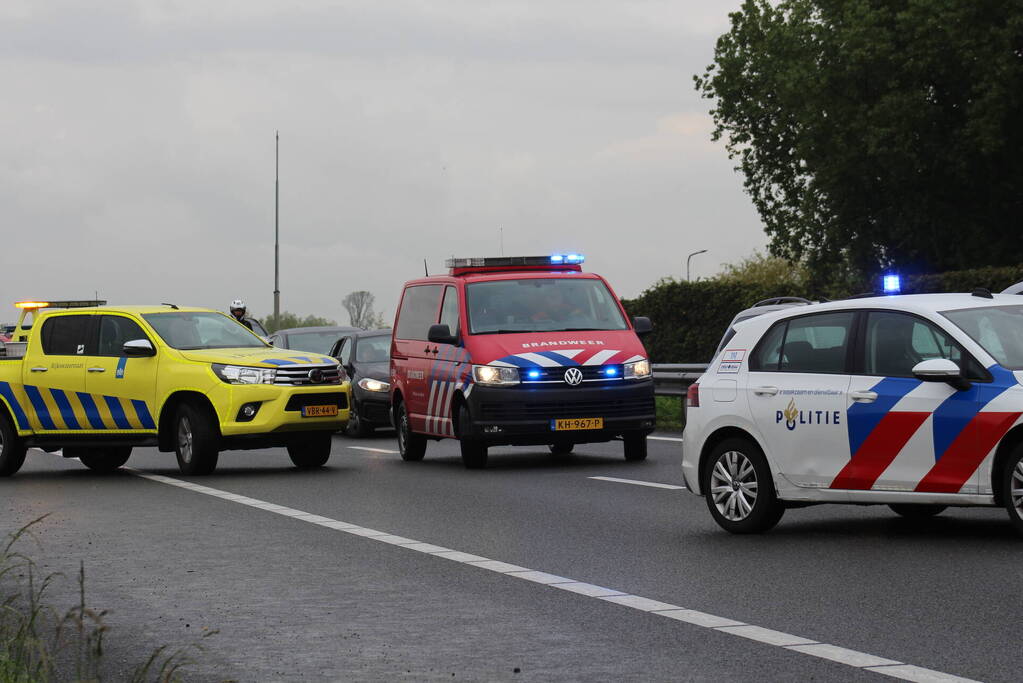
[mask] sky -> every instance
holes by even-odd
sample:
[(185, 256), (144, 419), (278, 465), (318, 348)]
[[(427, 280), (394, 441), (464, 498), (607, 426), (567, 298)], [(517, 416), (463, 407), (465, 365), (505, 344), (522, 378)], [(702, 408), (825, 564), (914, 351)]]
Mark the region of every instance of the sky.
[(379, 0), (328, 2), (317, 0), (105, 0), (88, 8), (79, 0), (3, 0), (0, 5), (0, 223), (3, 227), (0, 296), (7, 299), (102, 297), (113, 303), (172, 303), (223, 308), (240, 297), (258, 317), (272, 312), (274, 264), (274, 134), (280, 130), (280, 266), (282, 310), (348, 321), (340, 302), (353, 289), (373, 292), (378, 312), (392, 318), (403, 281), (422, 275), (424, 258), (435, 275), (448, 257), (501, 255), (527, 255), (577, 251), (587, 255), (586, 269), (603, 274), (621, 297), (634, 297), (662, 277), (683, 277), (688, 253), (708, 249), (692, 259), (692, 278), (708, 277), (766, 244), (762, 225), (721, 142), (711, 142), (710, 103), (697, 95), (691, 76), (704, 70), (738, 0)]

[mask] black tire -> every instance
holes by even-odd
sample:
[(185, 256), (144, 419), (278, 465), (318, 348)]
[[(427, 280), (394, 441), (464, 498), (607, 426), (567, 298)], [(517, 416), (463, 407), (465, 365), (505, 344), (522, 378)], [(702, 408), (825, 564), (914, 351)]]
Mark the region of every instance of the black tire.
[(358, 404), (353, 402), (350, 413), (349, 421), (346, 430), (346, 435), (355, 438), (364, 438), (372, 435), (374, 431), (374, 427), (361, 418), (359, 414), (359, 408)]
[(468, 469), (482, 469), (486, 467), (488, 456), (488, 448), (483, 441), (472, 436), (471, 423), (471, 416), (467, 406), (463, 403), (459, 409), (459, 438), (461, 455), (464, 466)]
[(212, 473), (217, 466), (219, 455), (219, 431), (215, 421), (207, 408), (191, 403), (183, 403), (178, 407), (173, 426), (174, 430), (172, 435), (179, 468), (182, 474), (191, 475), (202, 475)]
[(16, 430), (7, 415), (0, 413), (0, 476), (10, 476), (16, 473), (23, 465), (27, 451), (27, 447), (22, 439), (18, 437)]
[(331, 454), (332, 442), (332, 435), (329, 431), (322, 434), (311, 435), (297, 440), (287, 446), (288, 453), (294, 465), (300, 469), (312, 469), (319, 468), (326, 464)]
[(123, 447), (84, 449), (76, 456), (68, 453), (68, 449), (64, 449), (64, 455), (68, 457), (77, 457), (83, 465), (98, 473), (107, 473), (116, 470), (124, 465), (130, 457), (133, 447)]
[[(762, 533), (774, 527), (783, 516), (785, 508), (776, 496), (772, 476), (765, 457), (757, 444), (751, 440), (737, 437), (724, 440), (713, 449), (701, 474), (701, 488), (712, 516), (723, 529), (735, 534), (751, 534)], [(729, 483), (736, 480), (740, 483), (738, 487)], [(719, 464), (723, 471), (716, 470)]]
[(421, 461), (425, 455), (427, 441), (425, 436), (415, 433), (411, 429), (407, 413), (403, 402), (399, 402), (395, 410), (395, 422), (398, 434), (398, 444), (401, 457), (403, 461)]
[(1023, 444), (1016, 446), (1005, 461), (1000, 477), (1002, 498), (1011, 522), (1018, 532), (1023, 534)]
[(896, 503), (894, 504), (889, 504), (889, 508), (896, 513), (901, 516), (908, 519), (917, 520), (927, 519), (936, 516), (948, 508), (946, 505), (934, 504), (912, 504)]
[(564, 442), (551, 444), (549, 447), (551, 454), (555, 456), (566, 456), (572, 453), (575, 444)]
[(627, 461), (644, 461), (647, 457), (647, 439), (645, 434), (623, 434), (624, 450), (624, 456)]

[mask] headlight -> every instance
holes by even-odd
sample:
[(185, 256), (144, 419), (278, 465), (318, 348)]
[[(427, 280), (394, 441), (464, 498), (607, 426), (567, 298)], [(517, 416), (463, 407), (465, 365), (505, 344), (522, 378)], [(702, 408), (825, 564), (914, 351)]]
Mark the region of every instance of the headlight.
[(651, 368), (648, 360), (642, 360), (631, 363), (624, 364), (624, 370), (623, 377), (626, 379), (645, 379), (651, 376)]
[(483, 385), (515, 385), (520, 382), (518, 368), (477, 365), (473, 367), (473, 375), (476, 382)]
[(274, 384), (277, 370), (270, 368), (266, 368), (213, 364), (212, 368), (215, 374), (223, 381), (230, 384)]
[(358, 386), (367, 391), (374, 392), (388, 392), (390, 387), (389, 383), (369, 378), (362, 378), (357, 382)]

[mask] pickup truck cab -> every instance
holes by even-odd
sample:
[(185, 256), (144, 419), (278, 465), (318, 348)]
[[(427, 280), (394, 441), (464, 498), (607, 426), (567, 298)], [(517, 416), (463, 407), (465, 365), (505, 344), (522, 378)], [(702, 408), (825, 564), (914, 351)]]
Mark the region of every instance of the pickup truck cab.
[(110, 471), (126, 463), (134, 446), (156, 446), (163, 452), (175, 451), (180, 470), (188, 475), (213, 472), (221, 450), (285, 447), (297, 468), (320, 467), (329, 459), (332, 433), (344, 427), (348, 418), (349, 384), (336, 359), (323, 355), (278, 350), (226, 315), (212, 310), (172, 306), (97, 306), (53, 310), (44, 302), (35, 304), (32, 331), (25, 333), (20, 322), (16, 337), (23, 347), (0, 357), (0, 477), (17, 473), (30, 446), (76, 458), (92, 470)]

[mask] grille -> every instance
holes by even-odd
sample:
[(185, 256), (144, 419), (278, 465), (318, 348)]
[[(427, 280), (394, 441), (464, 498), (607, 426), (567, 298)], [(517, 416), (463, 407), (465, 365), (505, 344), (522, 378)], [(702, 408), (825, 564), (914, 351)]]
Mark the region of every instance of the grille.
[[(276, 369), (275, 385), (299, 386), (325, 384), (340, 384), (340, 365), (331, 364), (329, 365), (303, 365), (281, 366)], [(317, 372), (321, 375), (320, 381), (313, 381), (309, 374)]]
[(558, 418), (589, 417), (615, 418), (648, 416), (654, 414), (654, 404), (652, 397), (566, 402), (495, 403), (483, 405), (481, 411), (481, 421), (522, 420), (546, 420)]
[[(564, 376), (569, 367), (541, 367), (541, 368), (520, 369), (520, 377), (523, 384), (540, 383), (556, 383), (564, 384)], [(576, 366), (582, 373), (584, 382), (615, 382), (621, 380), (624, 368), (620, 365), (605, 365), (603, 366)], [(606, 370), (611, 368), (615, 370), (616, 374), (612, 376), (605, 374)], [(528, 373), (539, 371), (539, 377), (530, 377)]]
[(347, 408), (347, 395), (342, 391), (326, 393), (304, 393), (291, 396), (285, 407), (285, 411), (300, 411), (303, 407), (317, 405), (337, 405), (340, 411)]

